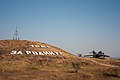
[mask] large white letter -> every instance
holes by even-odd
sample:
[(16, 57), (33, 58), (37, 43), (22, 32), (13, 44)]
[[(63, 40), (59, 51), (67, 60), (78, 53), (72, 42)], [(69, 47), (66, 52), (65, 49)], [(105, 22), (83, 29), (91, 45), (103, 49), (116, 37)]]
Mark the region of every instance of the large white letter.
[(32, 51), (32, 54), (37, 55), (39, 54), (35, 51)]
[(34, 47), (34, 45), (30, 45), (28, 46)]
[(39, 52), (39, 55), (45, 55), (41, 52)]
[(53, 52), (57, 55), (61, 55), (63, 53), (59, 52)]
[(51, 51), (47, 52), (51, 55), (55, 55), (54, 52)]
[(9, 54), (16, 54), (17, 52), (18, 51), (13, 51)]
[(38, 45), (37, 45), (33, 45), (37, 48), (41, 47)]
[(59, 52), (57, 52), (61, 55), (63, 53)]
[(41, 48), (46, 48), (46, 46), (41, 45)]
[(50, 54), (46, 51), (42, 51), (42, 53), (44, 53), (46, 55)]
[(15, 54), (24, 54), (20, 51), (19, 51)]
[(26, 54), (30, 54), (32, 52), (30, 51), (26, 51)]

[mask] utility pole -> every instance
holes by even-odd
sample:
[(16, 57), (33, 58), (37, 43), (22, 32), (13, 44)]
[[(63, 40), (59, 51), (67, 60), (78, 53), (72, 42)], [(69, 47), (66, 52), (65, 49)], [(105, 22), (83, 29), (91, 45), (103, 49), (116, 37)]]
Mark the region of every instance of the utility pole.
[(17, 26), (15, 32), (13, 39), (14, 40), (20, 40), (17, 29)]

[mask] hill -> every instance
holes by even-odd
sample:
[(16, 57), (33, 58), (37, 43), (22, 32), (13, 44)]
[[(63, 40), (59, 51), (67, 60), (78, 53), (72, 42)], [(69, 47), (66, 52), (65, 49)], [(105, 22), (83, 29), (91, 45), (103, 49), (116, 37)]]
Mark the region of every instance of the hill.
[[(73, 55), (61, 49), (51, 45), (45, 43), (29, 41), (25, 40), (0, 40), (0, 80), (119, 80), (120, 78), (120, 60), (107, 59), (103, 59), (85, 58), (81, 58)], [(77, 63), (75, 62), (80, 62), (80, 70), (76, 73), (72, 63)], [(29, 52), (26, 52), (27, 51)]]
[(60, 55), (68, 57), (69, 56), (73, 56), (73, 55), (57, 47), (44, 43), (40, 42), (36, 42), (24, 40), (0, 40), (0, 54), (6, 54), (7, 53), (8, 54), (13, 53), (14, 55), (14, 51), (17, 51), (16, 54), (21, 54), (20, 52), (22, 52), (22, 54), (29, 54), (40, 55)]

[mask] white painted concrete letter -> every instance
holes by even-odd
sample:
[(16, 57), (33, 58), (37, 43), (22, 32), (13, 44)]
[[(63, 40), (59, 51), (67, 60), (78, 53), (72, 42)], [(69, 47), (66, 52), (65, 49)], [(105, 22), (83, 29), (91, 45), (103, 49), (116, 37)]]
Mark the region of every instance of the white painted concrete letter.
[(16, 54), (18, 52), (16, 51), (12, 51), (11, 54)]
[(26, 54), (30, 54), (32, 52), (30, 51), (26, 51)]
[(32, 54), (37, 55), (39, 54), (35, 51), (32, 51)]
[(45, 55), (41, 52), (39, 52), (39, 55)]
[(34, 47), (34, 45), (30, 45), (28, 46)]
[(23, 54), (22, 51), (18, 51), (16, 54)]

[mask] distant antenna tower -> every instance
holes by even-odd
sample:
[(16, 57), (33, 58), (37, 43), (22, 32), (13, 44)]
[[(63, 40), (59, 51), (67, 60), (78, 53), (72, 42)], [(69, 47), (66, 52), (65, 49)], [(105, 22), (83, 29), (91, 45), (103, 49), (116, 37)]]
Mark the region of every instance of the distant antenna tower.
[(13, 40), (20, 40), (17, 29), (17, 26), (16, 28)]

